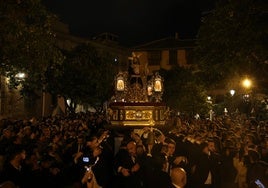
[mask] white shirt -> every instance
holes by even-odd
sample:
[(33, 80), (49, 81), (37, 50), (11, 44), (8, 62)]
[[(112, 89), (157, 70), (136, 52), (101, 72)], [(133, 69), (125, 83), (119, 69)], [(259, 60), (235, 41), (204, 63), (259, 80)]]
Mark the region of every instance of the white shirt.
[(175, 188), (184, 188), (182, 187), (177, 185), (173, 183), (171, 184), (175, 186)]
[(207, 178), (204, 184), (208, 185), (212, 184), (212, 176), (210, 170)]

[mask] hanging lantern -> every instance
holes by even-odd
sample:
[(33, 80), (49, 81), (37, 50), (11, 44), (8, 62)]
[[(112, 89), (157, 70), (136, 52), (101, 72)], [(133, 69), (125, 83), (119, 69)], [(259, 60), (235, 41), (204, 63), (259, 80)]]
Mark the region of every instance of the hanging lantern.
[(125, 86), (125, 80), (123, 75), (124, 74), (120, 73), (117, 75), (116, 82), (116, 89), (115, 87), (116, 91), (124, 91), (125, 89), (126, 84)]
[(157, 92), (162, 92), (162, 78), (161, 77), (157, 72), (154, 78), (154, 91)]

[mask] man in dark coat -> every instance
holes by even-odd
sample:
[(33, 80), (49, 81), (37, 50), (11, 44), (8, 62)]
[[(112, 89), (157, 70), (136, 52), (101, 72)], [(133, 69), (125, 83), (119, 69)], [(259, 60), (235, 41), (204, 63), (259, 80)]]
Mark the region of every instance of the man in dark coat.
[(0, 183), (8, 181), (10, 181), (20, 188), (27, 187), (25, 181), (25, 176), (23, 172), (22, 165), (26, 157), (26, 152), (24, 148), (20, 145), (11, 145), (7, 150), (8, 153), (6, 162), (3, 168), (3, 170), (1, 174), (0, 175)]
[(126, 150), (119, 150), (119, 151), (115, 157), (114, 164), (115, 162), (115, 170), (117, 174), (117, 179), (118, 179), (116, 187), (121, 188), (140, 188), (143, 186), (141, 162), (139, 162), (139, 158), (137, 158), (137, 154), (136, 145), (135, 141), (130, 139), (127, 143), (126, 146)]
[(210, 151), (209, 150), (207, 141), (200, 144), (200, 146), (201, 152), (198, 159), (195, 164), (193, 168), (192, 181), (193, 186), (192, 184), (190, 187), (195, 188), (215, 188), (219, 187), (219, 181), (218, 183), (219, 177), (219, 166), (217, 165), (220, 165), (217, 158), (213, 154), (212, 156)]
[(249, 162), (247, 165), (247, 180), (248, 186), (249, 188), (264, 187), (268, 187), (268, 164), (265, 162), (260, 160), (260, 155), (257, 151), (253, 150), (249, 150), (248, 155)]

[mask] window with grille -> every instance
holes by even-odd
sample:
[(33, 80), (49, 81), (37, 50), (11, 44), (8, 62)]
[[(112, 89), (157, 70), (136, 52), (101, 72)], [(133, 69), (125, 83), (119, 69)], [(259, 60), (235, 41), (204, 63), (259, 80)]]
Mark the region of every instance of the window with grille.
[(152, 52), (148, 52), (148, 64), (151, 65), (159, 65), (161, 60), (161, 51), (150, 51)]
[(187, 64), (190, 64), (188, 65), (193, 64), (193, 60), (194, 62), (193, 57), (193, 51), (194, 50), (190, 49), (186, 51), (186, 56)]
[(169, 53), (169, 64), (174, 65), (176, 65), (178, 63), (177, 60), (178, 56), (177, 58), (177, 50), (170, 50)]

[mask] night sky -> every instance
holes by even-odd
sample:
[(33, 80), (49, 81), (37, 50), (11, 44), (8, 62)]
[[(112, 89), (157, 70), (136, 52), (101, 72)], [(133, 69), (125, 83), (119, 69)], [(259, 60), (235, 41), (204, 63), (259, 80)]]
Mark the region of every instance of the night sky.
[(178, 33), (180, 38), (195, 38), (200, 24), (200, 20), (202, 12), (211, 10), (214, 4), (214, 0), (43, 0), (48, 9), (59, 16), (60, 20), (65, 23), (69, 24), (70, 30), (73, 35), (84, 37), (90, 37), (103, 32), (110, 32), (119, 36), (119, 43), (127, 45), (136, 45), (153, 40), (161, 39), (165, 37), (174, 36), (176, 32)]

